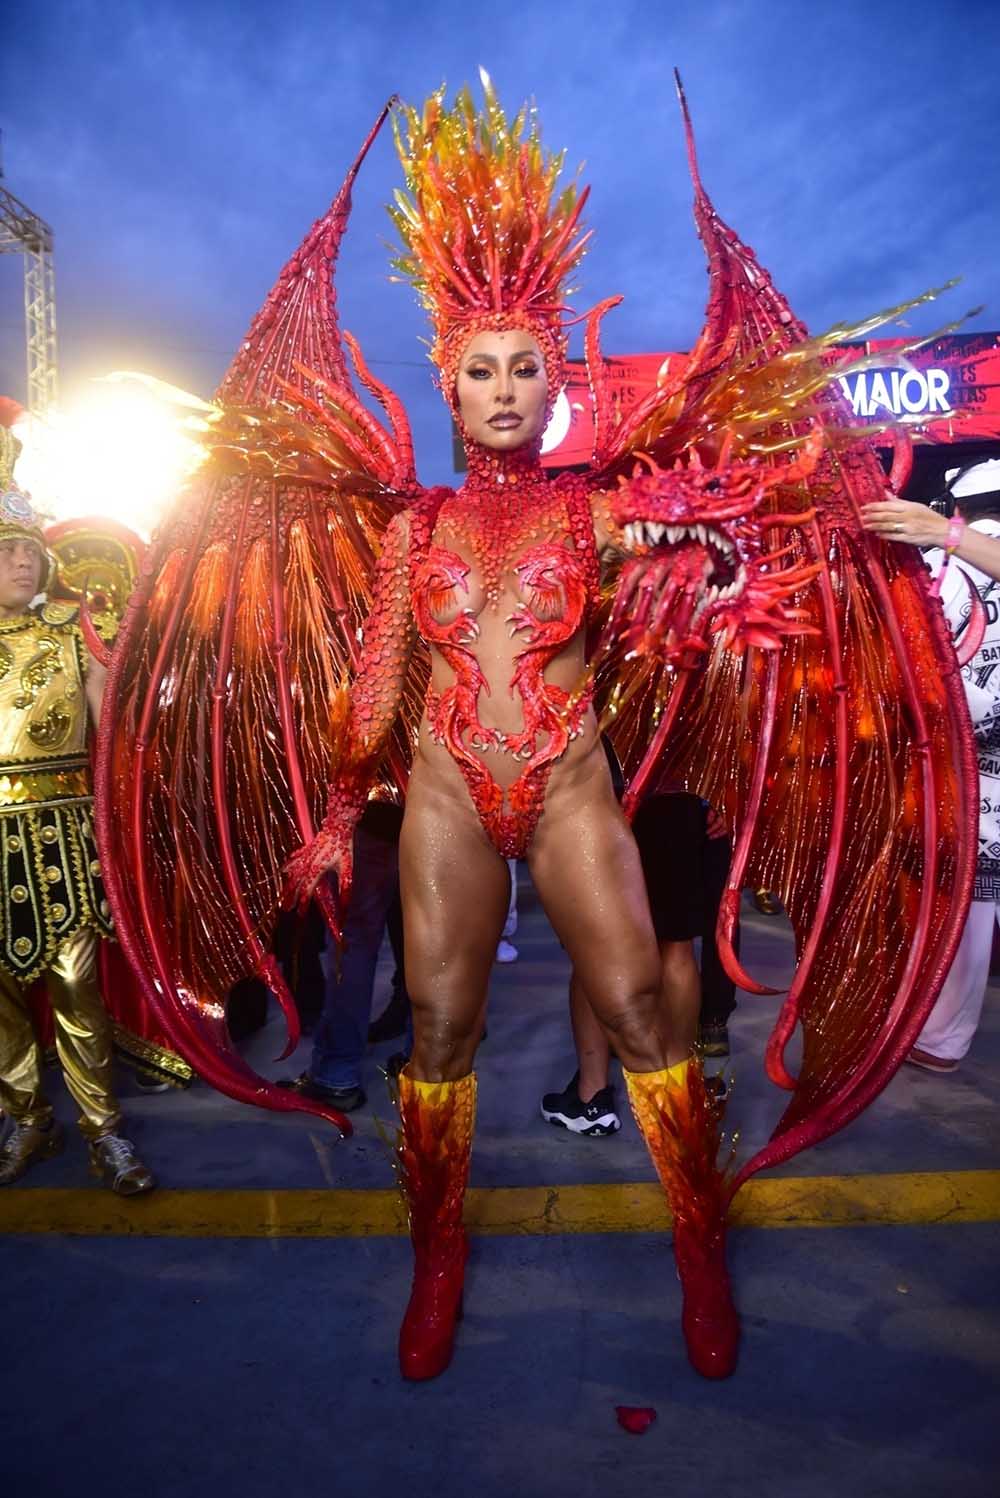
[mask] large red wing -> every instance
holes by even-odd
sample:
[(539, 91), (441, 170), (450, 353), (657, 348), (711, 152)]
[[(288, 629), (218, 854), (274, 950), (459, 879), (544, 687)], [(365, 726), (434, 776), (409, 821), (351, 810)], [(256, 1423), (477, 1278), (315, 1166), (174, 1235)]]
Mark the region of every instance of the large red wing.
[[(672, 692), (684, 696), (657, 771), (697, 792), (723, 811), (735, 833), (734, 857), (719, 936), (727, 946), (742, 887), (777, 891), (796, 930), (796, 968), (769, 1045), (766, 1062), (771, 1080), (793, 1093), (768, 1145), (745, 1166), (738, 1180), (794, 1154), (845, 1125), (886, 1085), (912, 1045), (943, 982), (964, 922), (974, 871), (978, 780), (970, 730), (954, 649), (918, 559), (845, 526), (826, 531), (817, 526), (813, 537), (825, 569), (800, 599), (818, 633), (796, 637), (776, 653), (750, 649), (740, 658), (718, 647), (699, 676), (678, 679), (664, 694), (668, 714)], [(801, 1060), (788, 1057), (799, 1031)]]
[[(224, 1009), (233, 984), (250, 974), (264, 978), (286, 1011), (290, 1048), (299, 1037), (296, 1009), (268, 948), (279, 905), (283, 866), (320, 819), (347, 712), (347, 684), (371, 598), (375, 562), (387, 521), (416, 491), (406, 419), (389, 393), (377, 389), (391, 420), (385, 428), (353, 394), (336, 320), (331, 275), (349, 211), (351, 186), (383, 113), (333, 204), (283, 271), (220, 388), (207, 466), (179, 499), (147, 554), (112, 660), (102, 720), (97, 785), (102, 861), (120, 940), (171, 1043), (212, 1083), (234, 1097), (281, 1109), (304, 1107), (350, 1127), (341, 1114), (274, 1087), (250, 1071), (229, 1045)], [(414, 683), (382, 767), (386, 783), (402, 790), (420, 698)], [(287, 415), (288, 396), (295, 396), (295, 419)]]
[[(978, 780), (971, 729), (950, 634), (916, 552), (874, 541), (860, 527), (860, 505), (884, 493), (885, 479), (874, 449), (852, 435), (845, 403), (824, 385), (820, 355), (752, 253), (717, 216), (698, 176), (685, 109), (695, 188), (695, 218), (709, 258), (709, 313), (684, 384), (606, 428), (605, 471), (620, 472), (643, 444), (664, 464), (683, 455), (709, 431), (726, 431), (726, 403), (733, 410), (734, 458), (754, 453), (775, 464), (781, 444), (803, 440), (802, 416), (823, 426), (827, 449), (815, 474), (778, 490), (773, 507), (804, 516), (800, 528), (772, 532), (774, 548), (792, 546), (780, 565), (817, 564), (817, 574), (797, 599), (815, 633), (796, 636), (776, 651), (749, 649), (739, 657), (716, 645), (701, 669), (671, 677), (648, 659), (623, 663), (599, 680), (607, 720), (631, 782), (679, 781), (725, 812), (736, 840), (719, 935), (725, 951), (743, 886), (777, 890), (796, 929), (797, 967), (767, 1052), (768, 1074), (793, 1093), (769, 1143), (744, 1166), (737, 1183), (840, 1129), (885, 1086), (905, 1057), (940, 989), (964, 923), (974, 874)], [(765, 421), (767, 382), (782, 367), (788, 372), (788, 408)], [(802, 1058), (793, 1065), (789, 1046), (798, 1033)]]

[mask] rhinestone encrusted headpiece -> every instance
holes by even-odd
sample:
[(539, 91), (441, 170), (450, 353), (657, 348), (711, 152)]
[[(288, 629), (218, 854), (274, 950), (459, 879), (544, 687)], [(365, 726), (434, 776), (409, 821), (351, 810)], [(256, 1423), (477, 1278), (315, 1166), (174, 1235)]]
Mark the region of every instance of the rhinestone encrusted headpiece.
[(559, 190), (564, 154), (551, 155), (542, 148), (535, 109), (527, 105), (509, 122), (487, 74), (481, 71), (485, 108), (477, 113), (469, 88), (461, 89), (451, 109), (445, 107), (443, 86), (430, 97), (421, 111), (401, 104), (393, 123), (406, 185), (389, 211), (404, 247), (391, 263), (399, 275), (412, 283), (433, 324), (434, 335), (431, 356), (439, 368), (444, 396), (454, 408), (456, 375), (463, 350), (476, 332), (525, 329), (535, 337), (543, 354), (552, 401), (562, 384), (566, 342), (563, 320), (568, 277), (579, 262), (590, 234), (578, 226), (589, 189), (580, 190), (575, 179)]

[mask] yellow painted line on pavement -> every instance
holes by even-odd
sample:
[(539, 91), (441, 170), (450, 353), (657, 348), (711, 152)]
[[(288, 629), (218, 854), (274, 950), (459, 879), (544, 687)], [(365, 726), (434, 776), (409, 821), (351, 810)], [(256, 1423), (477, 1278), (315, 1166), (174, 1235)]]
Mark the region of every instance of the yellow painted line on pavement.
[[(402, 1209), (395, 1190), (183, 1190), (161, 1189), (148, 1196), (123, 1200), (104, 1189), (51, 1189), (26, 1187), (0, 1190), (0, 1233), (212, 1237), (320, 1237), (397, 1236), (406, 1232)], [(827, 1228), (870, 1225), (956, 1224), (1000, 1221), (1000, 1170), (962, 1172), (767, 1178), (750, 1181), (738, 1197), (731, 1217), (735, 1225), (763, 1228)], [(467, 1197), (466, 1220), (471, 1233), (482, 1235), (587, 1234), (659, 1231), (670, 1225), (660, 1188), (652, 1183), (472, 1188)]]

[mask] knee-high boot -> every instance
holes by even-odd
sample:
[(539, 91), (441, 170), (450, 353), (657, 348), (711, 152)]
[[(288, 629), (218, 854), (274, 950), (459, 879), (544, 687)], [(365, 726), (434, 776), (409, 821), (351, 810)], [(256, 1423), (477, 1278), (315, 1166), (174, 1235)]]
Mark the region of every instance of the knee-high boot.
[(453, 1082), (431, 1083), (411, 1079), (404, 1070), (398, 1078), (399, 1104), (402, 1126), (399, 1147), (400, 1176), (407, 1207), (414, 1254), (413, 1286), (399, 1336), (400, 1368), (405, 1379), (420, 1380), (436, 1377), (448, 1366), (452, 1356), (456, 1324), (461, 1315), (467, 1240), (462, 1221), (463, 1202), (468, 1178), (476, 1100), (476, 1079), (474, 1073)]
[(723, 1378), (732, 1373), (736, 1364), (740, 1325), (732, 1300), (725, 1256), (725, 1221), (728, 1199), (726, 1178), (717, 1165), (722, 1108), (706, 1091), (700, 1062), (694, 1059), (654, 1073), (624, 1073), (633, 1112), (672, 1210), (674, 1253), (683, 1293), (683, 1330), (691, 1365), (706, 1378)]

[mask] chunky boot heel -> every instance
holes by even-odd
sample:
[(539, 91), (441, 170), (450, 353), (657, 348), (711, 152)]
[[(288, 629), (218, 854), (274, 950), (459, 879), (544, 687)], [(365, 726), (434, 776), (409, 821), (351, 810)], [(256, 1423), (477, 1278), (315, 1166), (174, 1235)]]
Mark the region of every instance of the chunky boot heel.
[(446, 1266), (415, 1268), (413, 1288), (401, 1327), (399, 1339), (399, 1357), (402, 1376), (411, 1381), (427, 1380), (437, 1376), (447, 1368), (453, 1356), (455, 1331), (464, 1311), (463, 1280), (467, 1252), (463, 1243), (461, 1258), (450, 1270)]
[(456, 1326), (463, 1316), (464, 1273), (469, 1248), (461, 1217), (469, 1169), (476, 1094), (474, 1074), (450, 1083), (428, 1083), (412, 1080), (404, 1070), (398, 1077), (398, 1098), (402, 1127), (398, 1153), (400, 1179), (408, 1213), (414, 1256), (413, 1286), (398, 1338), (400, 1367), (403, 1378), (417, 1382), (436, 1377), (446, 1369), (453, 1355)]

